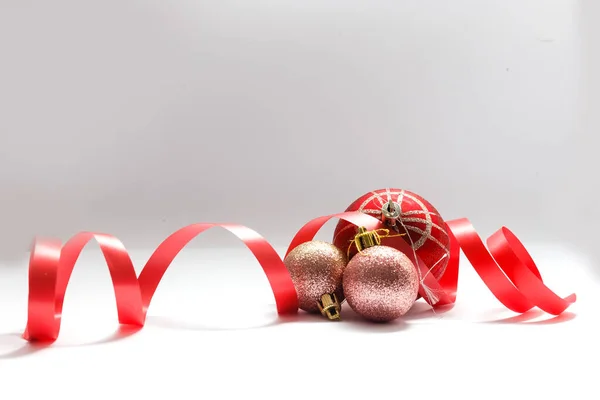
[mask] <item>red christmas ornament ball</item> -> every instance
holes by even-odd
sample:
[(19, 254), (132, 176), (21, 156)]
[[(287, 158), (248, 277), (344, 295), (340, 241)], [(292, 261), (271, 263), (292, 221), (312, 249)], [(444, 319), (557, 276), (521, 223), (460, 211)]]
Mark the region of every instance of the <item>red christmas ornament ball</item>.
[[(396, 234), (405, 234), (402, 238), (412, 247), (415, 252), (429, 268), (436, 279), (441, 278), (446, 269), (449, 257), (450, 241), (448, 229), (443, 219), (437, 210), (426, 200), (417, 194), (407, 190), (394, 188), (384, 188), (367, 193), (356, 200), (345, 211), (359, 211), (380, 218), (387, 216), (386, 223), (391, 235)], [(351, 245), (353, 239), (357, 233), (357, 226), (341, 219), (335, 228), (333, 241), (334, 245), (346, 252)], [(393, 241), (398, 238), (383, 238), (380, 244), (394, 247)], [(391, 202), (398, 207), (396, 215), (389, 208)], [(350, 250), (350, 259), (358, 252), (354, 245)]]

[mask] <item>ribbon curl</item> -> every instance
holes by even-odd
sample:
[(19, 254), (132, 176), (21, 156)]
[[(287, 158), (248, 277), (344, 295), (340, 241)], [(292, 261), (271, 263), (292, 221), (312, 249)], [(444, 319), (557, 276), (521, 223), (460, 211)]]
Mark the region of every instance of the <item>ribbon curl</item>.
[(29, 341), (55, 341), (59, 335), (64, 298), (71, 274), (79, 256), (86, 244), (93, 239), (98, 242), (110, 271), (115, 294), (119, 323), (126, 325), (143, 326), (151, 300), (164, 274), (178, 253), (196, 236), (213, 227), (222, 227), (237, 236), (252, 252), (262, 267), (268, 279), (274, 295), (278, 314), (288, 314), (297, 312), (298, 308), (297, 294), (290, 276), (283, 262), (271, 245), (255, 231), (241, 225), (225, 224), (199, 223), (182, 228), (171, 235), (159, 245), (145, 265), (138, 278), (130, 258), (123, 244), (117, 238), (105, 234), (84, 232), (73, 236), (63, 247), (57, 240), (37, 240), (34, 244), (29, 263), (29, 289), (27, 325), (23, 337)]
[[(450, 305), (456, 303), (460, 253), (461, 249), (472, 266), (495, 297), (507, 308), (518, 313), (523, 313), (535, 307), (553, 315), (559, 315), (576, 301), (576, 295), (572, 294), (564, 298), (558, 296), (544, 284), (540, 273), (534, 261), (521, 242), (509, 229), (502, 227), (487, 239), (487, 248), (468, 219), (464, 218), (446, 222), (450, 236), (450, 254), (446, 271), (439, 281), (432, 275), (424, 262), (419, 258), (406, 241), (399, 237), (389, 237), (385, 243), (397, 248), (408, 256), (418, 268), (421, 276), (419, 294), (433, 307)], [(305, 224), (298, 232), (290, 244), (287, 253), (302, 243), (313, 239), (322, 226), (332, 218), (341, 218), (357, 226), (363, 226), (369, 230), (381, 229), (383, 225), (379, 219), (363, 213), (359, 217), (353, 211), (316, 218)]]
[[(138, 277), (126, 249), (118, 239), (107, 234), (83, 232), (74, 236), (62, 246), (60, 242), (52, 239), (36, 240), (30, 257), (29, 272), (28, 321), (23, 337), (29, 341), (55, 341), (59, 334), (65, 293), (74, 267), (83, 248), (93, 239), (98, 242), (109, 269), (115, 294), (119, 324), (143, 327), (150, 303), (167, 269), (179, 252), (195, 237), (212, 227), (222, 227), (238, 237), (253, 253), (267, 277), (274, 294), (278, 315), (294, 313), (298, 311), (298, 297), (289, 273), (280, 257), (270, 244), (256, 232), (244, 226), (232, 224), (199, 223), (182, 228), (163, 241), (152, 254)], [(508, 228), (502, 228), (487, 239), (487, 249), (467, 218), (446, 222), (451, 239), (450, 256), (445, 273), (439, 281), (434, 278), (425, 264), (401, 237), (387, 237), (388, 243), (407, 254), (419, 269), (421, 276), (419, 294), (433, 307), (455, 304), (456, 298), (460, 253), (461, 249), (483, 281), (497, 299), (509, 309), (521, 314), (536, 306), (550, 314), (559, 315), (577, 300), (575, 294), (561, 299), (545, 285), (535, 263), (518, 238)], [(360, 212), (345, 212), (316, 218), (305, 224), (295, 235), (288, 248), (286, 255), (300, 244), (312, 240), (324, 224), (333, 218), (339, 218), (371, 230), (382, 229), (382, 224), (379, 219)]]

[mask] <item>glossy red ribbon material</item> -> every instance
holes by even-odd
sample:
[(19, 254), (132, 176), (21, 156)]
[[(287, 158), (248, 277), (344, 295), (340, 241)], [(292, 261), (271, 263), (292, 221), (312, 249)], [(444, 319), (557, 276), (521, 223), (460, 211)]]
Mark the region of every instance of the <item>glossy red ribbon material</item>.
[(61, 248), (60, 242), (53, 240), (36, 240), (30, 258), (29, 281), (28, 318), (24, 338), (30, 341), (52, 341), (57, 339), (59, 333), (64, 296), (75, 264), (82, 250), (90, 240), (95, 239), (100, 246), (109, 269), (114, 287), (119, 323), (124, 324), (144, 326), (146, 314), (152, 298), (165, 272), (178, 253), (195, 237), (210, 228), (219, 226), (229, 231), (239, 238), (251, 250), (263, 269), (272, 288), (279, 314), (297, 313), (298, 307), (297, 294), (289, 273), (277, 253), (267, 241), (254, 231), (243, 226), (232, 224), (221, 224), (201, 223), (188, 226), (174, 233), (159, 245), (144, 267), (138, 279), (130, 258), (122, 243), (113, 236), (96, 233), (79, 233), (72, 238)]
[[(28, 341), (43, 340), (55, 341), (59, 334), (64, 298), (72, 271), (83, 248), (93, 239), (98, 242), (110, 272), (115, 294), (119, 323), (124, 324), (143, 326), (151, 300), (165, 272), (178, 253), (195, 237), (210, 228), (221, 227), (236, 235), (253, 253), (266, 274), (275, 298), (278, 314), (296, 313), (298, 309), (297, 294), (290, 276), (282, 260), (269, 243), (256, 232), (244, 226), (228, 224), (199, 223), (180, 229), (162, 242), (149, 259), (138, 277), (128, 254), (122, 243), (113, 236), (97, 233), (79, 233), (62, 246), (60, 242), (53, 240), (37, 240), (30, 257), (29, 277), (28, 321), (24, 336)], [(481, 278), (498, 300), (508, 308), (521, 314), (536, 306), (553, 315), (561, 314), (576, 298), (574, 294), (562, 299), (546, 287), (534, 262), (524, 247), (512, 232), (505, 228), (499, 230), (487, 240), (487, 249), (468, 220), (461, 219), (447, 222), (451, 236), (450, 258), (444, 276), (438, 281), (430, 274), (428, 268), (401, 237), (385, 239), (394, 241), (394, 245), (409, 256), (420, 270), (422, 278), (419, 293), (433, 307), (455, 303), (456, 299), (460, 253), (461, 249)], [(285, 255), (301, 243), (312, 240), (324, 224), (333, 218), (341, 218), (355, 225), (373, 229), (381, 228), (383, 224), (377, 219), (361, 212), (346, 212), (313, 219), (303, 226), (294, 237)]]

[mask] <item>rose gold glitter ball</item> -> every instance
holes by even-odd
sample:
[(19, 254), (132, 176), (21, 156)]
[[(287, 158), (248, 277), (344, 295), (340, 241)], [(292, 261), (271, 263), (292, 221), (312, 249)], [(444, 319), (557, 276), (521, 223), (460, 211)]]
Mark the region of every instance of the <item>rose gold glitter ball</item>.
[(318, 303), (322, 295), (335, 293), (340, 303), (343, 299), (342, 278), (344, 269), (347, 263), (347, 256), (333, 244), (321, 241), (310, 241), (302, 244), (293, 249), (287, 256), (284, 261), (297, 291), (300, 309), (310, 312), (319, 312)]
[(353, 257), (346, 267), (343, 277), (343, 289), (348, 303), (353, 310), (365, 318), (373, 321), (384, 322), (393, 320), (405, 314), (413, 305), (417, 297), (419, 286), (419, 279), (417, 269), (410, 259), (403, 253), (391, 247), (379, 245), (365, 249)]

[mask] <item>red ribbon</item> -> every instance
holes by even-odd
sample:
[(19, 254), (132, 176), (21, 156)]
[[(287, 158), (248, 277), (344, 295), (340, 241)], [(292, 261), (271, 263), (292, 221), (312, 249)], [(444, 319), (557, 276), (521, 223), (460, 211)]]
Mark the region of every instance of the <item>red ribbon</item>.
[(271, 245), (255, 231), (241, 225), (200, 223), (180, 229), (162, 242), (154, 252), (144, 267), (138, 279), (130, 258), (123, 244), (113, 236), (96, 233), (79, 233), (72, 238), (61, 248), (60, 242), (53, 240), (36, 240), (30, 259), (29, 278), (28, 319), (24, 337), (28, 341), (55, 341), (59, 334), (64, 297), (74, 266), (82, 250), (90, 240), (95, 239), (99, 244), (109, 269), (115, 294), (119, 322), (123, 324), (143, 326), (151, 300), (166, 270), (177, 255), (193, 238), (210, 228), (219, 226), (229, 231), (239, 238), (252, 252), (262, 267), (270, 283), (279, 315), (297, 312), (298, 308), (297, 294), (290, 276), (283, 262)]
[[(576, 299), (576, 295), (572, 294), (565, 298), (559, 297), (545, 285), (534, 261), (523, 245), (511, 231), (503, 227), (487, 239), (487, 248), (468, 219), (464, 218), (446, 222), (451, 240), (449, 261), (444, 274), (438, 282), (425, 264), (415, 253), (407, 242), (401, 237), (386, 238), (387, 242), (408, 255), (419, 269), (422, 277), (419, 293), (430, 305), (436, 307), (454, 304), (456, 300), (460, 254), (461, 249), (483, 281), (498, 300), (509, 309), (522, 314), (536, 306), (549, 314), (558, 315), (565, 311)], [(359, 226), (363, 226), (370, 230), (384, 227), (377, 218), (364, 214), (357, 215), (353, 211), (314, 219), (303, 226), (293, 239), (288, 249), (288, 253), (301, 243), (312, 240), (321, 227), (332, 218), (340, 218)]]
[[(30, 341), (55, 341), (59, 334), (64, 297), (72, 271), (82, 250), (90, 240), (95, 239), (99, 244), (109, 269), (114, 287), (119, 323), (143, 327), (151, 300), (165, 272), (178, 253), (195, 237), (208, 229), (218, 226), (226, 229), (243, 241), (256, 257), (268, 279), (276, 301), (277, 311), (280, 315), (298, 312), (297, 294), (290, 276), (282, 260), (269, 243), (256, 232), (244, 226), (228, 224), (199, 223), (182, 228), (163, 241), (153, 253), (138, 277), (126, 249), (118, 239), (110, 235), (86, 232), (77, 234), (61, 247), (61, 243), (54, 240), (36, 240), (30, 258), (29, 277), (28, 319), (24, 338)], [(388, 238), (398, 248), (409, 256), (421, 271), (422, 281), (419, 293), (433, 307), (452, 304), (456, 301), (459, 261), (461, 249), (484, 282), (501, 303), (511, 310), (522, 314), (536, 306), (552, 315), (558, 315), (577, 299), (574, 294), (562, 299), (546, 287), (533, 260), (516, 236), (506, 228), (502, 228), (487, 240), (488, 250), (468, 220), (461, 219), (447, 222), (451, 238), (450, 258), (444, 276), (438, 281), (429, 272), (427, 267), (402, 238)], [(294, 237), (285, 255), (301, 243), (312, 240), (324, 224), (332, 218), (339, 218), (368, 229), (377, 229), (383, 226), (378, 219), (360, 212), (346, 212), (313, 219), (303, 226)]]

